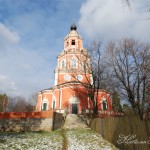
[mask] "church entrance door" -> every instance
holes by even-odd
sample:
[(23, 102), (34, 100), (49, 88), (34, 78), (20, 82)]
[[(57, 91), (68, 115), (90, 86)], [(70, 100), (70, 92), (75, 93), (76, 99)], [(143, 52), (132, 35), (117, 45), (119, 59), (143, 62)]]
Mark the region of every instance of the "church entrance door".
[(78, 114), (78, 104), (72, 104), (72, 114)]

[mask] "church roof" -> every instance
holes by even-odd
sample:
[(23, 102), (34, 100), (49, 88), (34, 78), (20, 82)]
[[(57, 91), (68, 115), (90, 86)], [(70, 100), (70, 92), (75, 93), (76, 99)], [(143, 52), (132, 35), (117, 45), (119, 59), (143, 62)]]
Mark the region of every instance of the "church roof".
[(42, 92), (50, 90), (50, 91), (53, 90), (53, 87), (49, 87), (51, 88), (44, 89), (38, 92), (41, 92), (42, 94)]
[(76, 31), (77, 29), (77, 25), (76, 27), (75, 23), (73, 23), (70, 28), (71, 31), (70, 32), (65, 38), (66, 39), (69, 37), (79, 37), (81, 40), (82, 38), (78, 32)]

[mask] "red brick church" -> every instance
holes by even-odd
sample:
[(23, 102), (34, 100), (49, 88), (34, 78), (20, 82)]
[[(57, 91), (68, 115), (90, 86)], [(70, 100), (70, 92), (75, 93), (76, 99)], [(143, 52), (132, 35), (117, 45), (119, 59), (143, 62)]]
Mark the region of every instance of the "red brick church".
[[(83, 109), (87, 111), (88, 113), (91, 108), (92, 110), (92, 104), (90, 99), (87, 93), (88, 93), (87, 90), (83, 84), (88, 84), (89, 82), (93, 82), (91, 74), (87, 71), (85, 70), (87, 69), (84, 64), (85, 64), (90, 67), (90, 56), (89, 56), (87, 51), (83, 46), (83, 40), (79, 33), (77, 32), (77, 28), (75, 24), (73, 24), (70, 29), (71, 29), (69, 33), (64, 39), (64, 48), (57, 57), (57, 65), (55, 71), (55, 82), (53, 87), (38, 92), (38, 99), (36, 107), (36, 111), (56, 110), (62, 113), (67, 109), (69, 113), (80, 114)], [(104, 90), (100, 89), (98, 93), (98, 107), (99, 111), (103, 110), (112, 111), (112, 102), (110, 97), (110, 93)]]

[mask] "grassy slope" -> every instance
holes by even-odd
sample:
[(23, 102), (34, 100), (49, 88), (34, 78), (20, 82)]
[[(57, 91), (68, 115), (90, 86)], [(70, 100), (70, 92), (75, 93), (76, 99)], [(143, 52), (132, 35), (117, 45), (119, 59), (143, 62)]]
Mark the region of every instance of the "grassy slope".
[(5, 149), (10, 150), (8, 149), (20, 150), (18, 149), (29, 150), (47, 150), (74, 150), (115, 150), (116, 148), (111, 144), (102, 138), (101, 136), (94, 132), (89, 129), (61, 129), (51, 132), (36, 132), (16, 133), (0, 133), (0, 148), (1, 150)]

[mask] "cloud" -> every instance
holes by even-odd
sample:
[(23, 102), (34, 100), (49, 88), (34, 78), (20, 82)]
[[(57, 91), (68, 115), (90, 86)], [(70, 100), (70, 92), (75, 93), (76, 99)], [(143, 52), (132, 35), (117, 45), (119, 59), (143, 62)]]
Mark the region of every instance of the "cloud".
[(54, 71), (57, 61), (56, 57), (60, 53), (63, 48), (63, 40), (67, 33), (69, 32), (72, 19), (78, 20), (79, 15), (79, 11), (82, 1), (80, 0), (56, 0), (44, 1), (38, 0), (34, 1), (28, 0), (23, 1), (15, 0), (0, 0), (0, 23), (1, 27), (0, 34), (0, 75), (7, 75), (7, 79), (0, 80), (0, 89), (7, 94), (16, 95), (21, 95), (27, 97), (33, 93), (43, 89), (48, 88), (52, 86), (54, 82)]
[(31, 70), (32, 69), (31, 65), (27, 64), (25, 64), (21, 65), (22, 68), (26, 70)]
[(0, 75), (0, 81), (5, 80), (7, 77), (8, 76)]
[[(6, 25), (1, 23), (0, 30), (0, 42), (1, 50), (0, 48), (1, 53), (0, 58), (0, 92), (6, 93), (6, 94), (14, 96), (19, 95), (25, 96), (26, 98), (31, 94), (36, 91), (40, 90), (43, 88), (47, 88), (49, 84), (49, 66), (47, 62), (39, 53), (33, 50), (29, 51), (30, 50), (21, 47), (19, 41), (21, 41), (22, 40), (18, 33), (14, 30), (10, 30), (10, 28), (6, 27)], [(40, 78), (43, 78), (41, 82), (44, 84), (39, 83), (39, 84), (36, 83), (42, 79)], [(4, 41), (3, 43), (2, 45), (2, 41)]]
[(0, 41), (6, 43), (4, 44), (9, 43), (14, 44), (19, 42), (20, 38), (18, 34), (16, 32), (12, 31), (4, 25), (5, 24), (0, 23)]
[(12, 30), (4, 24), (0, 22), (0, 55), (1, 53), (0, 58), (0, 63), (4, 58), (5, 60), (6, 56), (11, 55), (12, 55), (12, 56), (18, 52), (18, 46), (20, 39), (20, 37), (16, 31)]
[(132, 3), (131, 4), (131, 9), (122, 5), (121, 0), (93, 0), (87, 0), (87, 1), (83, 3), (81, 8), (80, 11), (80, 15), (79, 24), (82, 29), (82, 30), (88, 37), (93, 38), (101, 38), (106, 40), (123, 38), (124, 37), (133, 37), (138, 38), (142, 40), (149, 40), (150, 30), (149, 31), (150, 22), (143, 19), (146, 17), (147, 13), (146, 11), (142, 11), (141, 7), (142, 7), (144, 3), (146, 7), (146, 4), (147, 0), (142, 0), (144, 1), (137, 0), (136, 2)]

